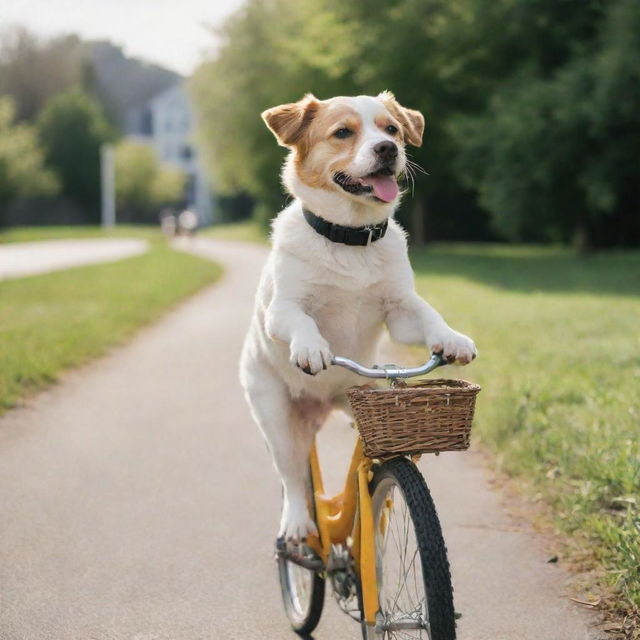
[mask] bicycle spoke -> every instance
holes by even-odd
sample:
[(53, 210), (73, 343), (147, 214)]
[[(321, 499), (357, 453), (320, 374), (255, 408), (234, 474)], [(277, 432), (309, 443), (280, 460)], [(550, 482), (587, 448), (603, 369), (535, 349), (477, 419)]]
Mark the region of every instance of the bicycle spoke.
[(407, 579), (409, 570), (414, 563), (418, 550), (416, 546), (409, 568), (405, 568), (405, 564), (408, 545), (409, 525), (406, 505), (403, 501), (403, 510), (404, 514), (403, 521), (405, 537), (401, 555), (402, 559), (402, 567), (403, 571), (399, 574), (399, 589), (393, 604), (393, 614), (399, 608), (397, 604), (403, 591), (405, 590), (410, 602), (410, 596), (408, 592)]
[[(377, 511), (376, 543), (379, 571), (379, 591), (381, 610), (385, 623), (389, 625), (414, 622), (423, 626), (428, 620), (428, 610), (420, 555), (410, 510), (403, 494), (392, 485), (377, 499), (377, 504), (385, 504)], [(413, 629), (397, 628), (388, 630), (385, 636), (388, 640), (421, 639), (429, 640), (429, 635), (425, 627)], [(381, 530), (381, 520), (383, 516), (383, 508), (386, 527), (383, 534)], [(393, 501), (388, 498), (395, 489), (395, 495)]]
[(291, 562), (287, 562), (287, 570), (289, 578), (289, 582), (291, 587), (292, 603), (296, 611), (300, 615), (304, 615), (309, 605), (309, 601), (311, 594), (311, 583), (313, 579), (313, 575), (310, 571), (299, 566)]

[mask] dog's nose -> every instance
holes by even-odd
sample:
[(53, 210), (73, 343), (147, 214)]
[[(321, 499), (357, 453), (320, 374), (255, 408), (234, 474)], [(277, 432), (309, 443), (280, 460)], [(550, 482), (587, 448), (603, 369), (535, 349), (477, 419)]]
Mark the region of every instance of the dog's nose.
[(376, 144), (373, 148), (374, 152), (384, 161), (389, 162), (393, 160), (397, 157), (398, 153), (398, 147), (394, 142), (390, 141), (383, 141)]

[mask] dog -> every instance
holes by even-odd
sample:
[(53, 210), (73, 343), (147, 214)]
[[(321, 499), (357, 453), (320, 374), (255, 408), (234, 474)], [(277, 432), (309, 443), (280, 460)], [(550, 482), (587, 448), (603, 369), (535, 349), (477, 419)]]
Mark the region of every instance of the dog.
[(393, 339), (402, 343), (426, 345), (432, 352), (441, 352), (450, 363), (467, 364), (477, 355), (473, 340), (449, 327), (438, 312), (416, 294), (404, 230), (392, 217), (401, 197), (397, 180), (407, 171), (406, 145), (421, 146), (425, 120), (420, 112), (401, 106), (392, 93), (385, 91), (377, 96), (337, 97), (322, 101), (309, 93), (298, 102), (272, 107), (261, 115), (280, 145), (290, 149), (282, 171), (283, 184), (295, 200), (279, 213), (272, 225), (272, 248), (259, 282), (254, 313), (241, 354), (240, 378), (251, 412), (265, 438), (283, 485), (283, 506), (278, 536), (298, 544), (317, 531), (307, 507), (308, 457), (316, 433), (334, 407), (349, 411), (345, 398), (345, 389), (365, 381), (357, 375), (331, 364), (334, 353), (368, 365), (374, 362), (377, 344), (385, 325)]

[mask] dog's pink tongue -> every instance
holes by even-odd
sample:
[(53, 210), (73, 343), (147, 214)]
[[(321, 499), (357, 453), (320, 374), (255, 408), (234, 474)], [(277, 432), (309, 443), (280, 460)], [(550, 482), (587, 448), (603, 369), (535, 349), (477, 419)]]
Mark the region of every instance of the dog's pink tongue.
[(399, 189), (394, 176), (382, 175), (380, 176), (370, 176), (363, 179), (363, 182), (372, 186), (376, 197), (386, 202), (390, 202), (394, 200), (398, 194)]

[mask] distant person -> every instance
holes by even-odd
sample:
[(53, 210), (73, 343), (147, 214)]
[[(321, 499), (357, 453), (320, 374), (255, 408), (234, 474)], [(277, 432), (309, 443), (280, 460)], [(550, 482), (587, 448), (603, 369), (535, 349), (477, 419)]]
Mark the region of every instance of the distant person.
[(164, 209), (159, 213), (160, 225), (161, 229), (164, 235), (168, 237), (172, 237), (176, 235), (177, 229), (177, 222), (176, 217), (171, 209)]
[(198, 219), (196, 214), (191, 209), (186, 209), (178, 215), (178, 233), (182, 235), (190, 236), (194, 235), (198, 226)]

